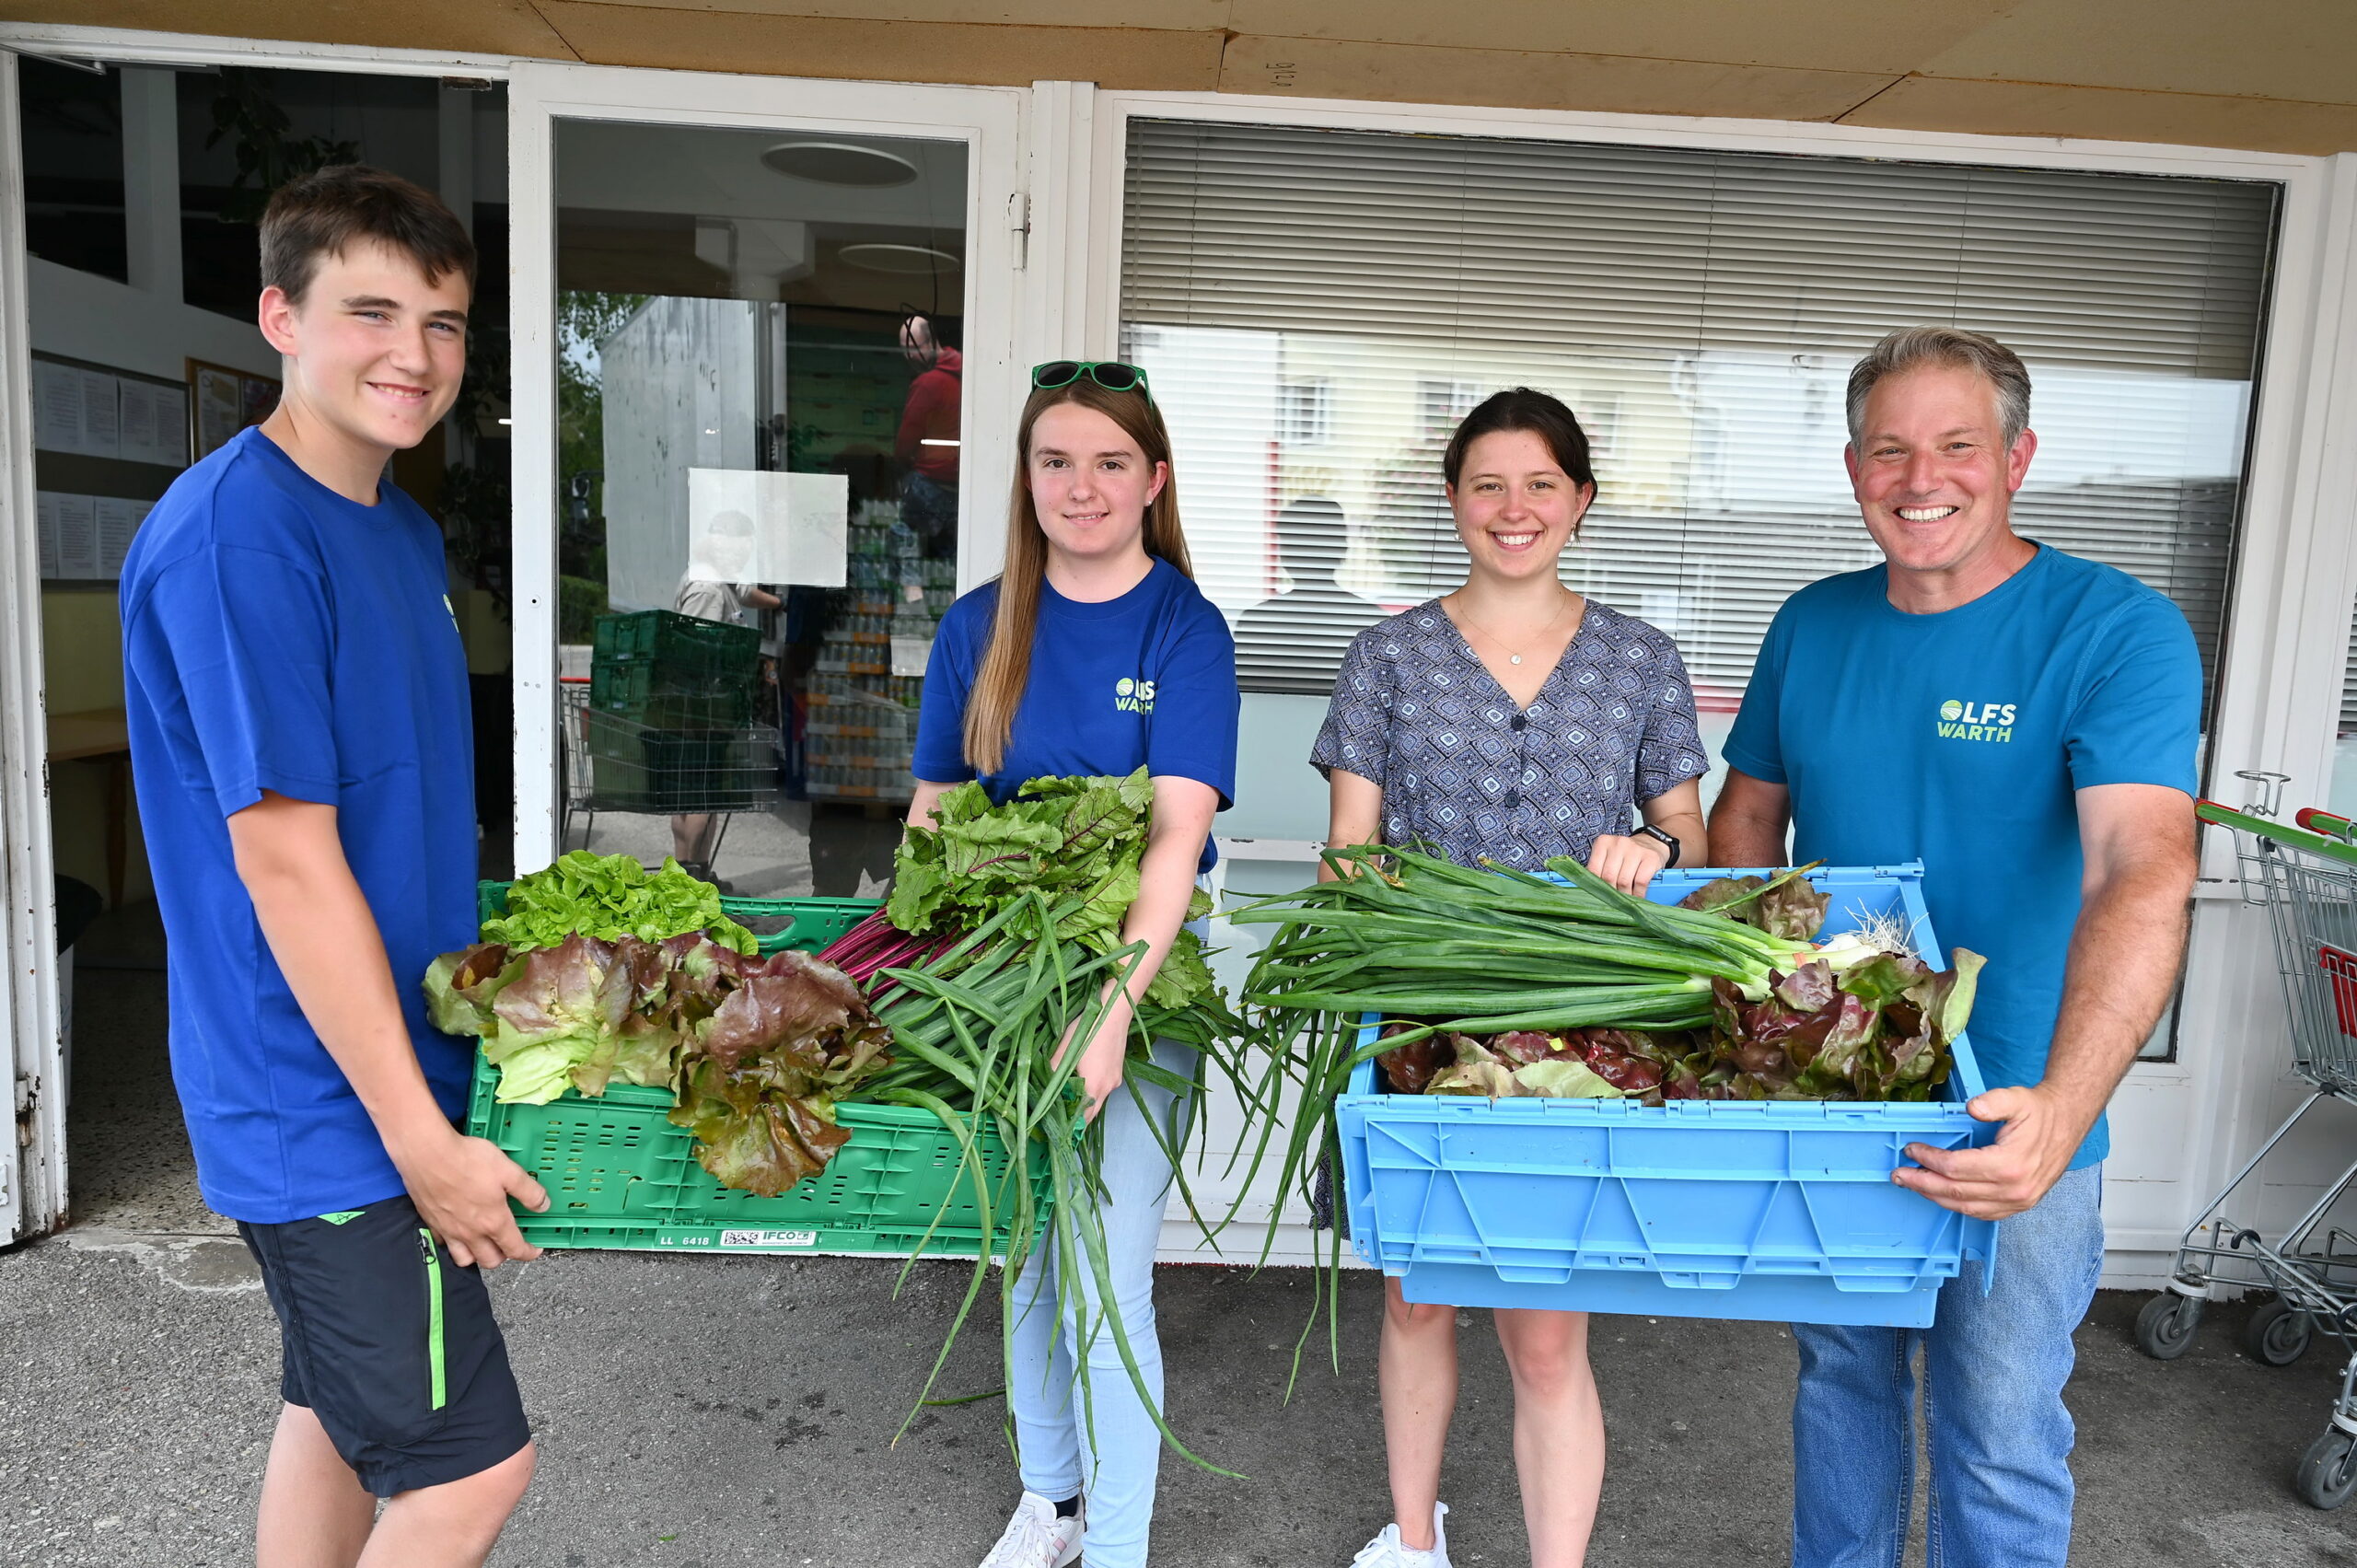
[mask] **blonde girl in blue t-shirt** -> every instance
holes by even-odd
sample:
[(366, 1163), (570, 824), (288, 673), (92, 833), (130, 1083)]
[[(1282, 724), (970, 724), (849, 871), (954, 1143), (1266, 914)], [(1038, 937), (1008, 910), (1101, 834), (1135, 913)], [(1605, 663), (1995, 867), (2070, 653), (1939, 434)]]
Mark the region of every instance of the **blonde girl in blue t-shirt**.
[[(1144, 993), (1184, 923), (1199, 875), (1212, 864), (1211, 819), (1232, 796), (1238, 705), (1232, 642), (1221, 615), (1193, 584), (1172, 484), (1169, 439), (1142, 372), (1128, 365), (1063, 361), (1039, 366), (1020, 422), (1004, 567), (999, 580), (960, 598), (944, 617), (928, 669), (913, 767), (917, 781), (909, 821), (922, 824), (946, 788), (976, 777), (1000, 800), (1034, 776), (1150, 772), (1155, 798), (1139, 892), (1123, 923), (1122, 940), (1145, 943), (1146, 954), (1091, 1039), (1071, 1042), (1092, 1119), (1103, 1112), (1102, 1222), (1114, 1301), (1146, 1391), (1160, 1404), (1163, 1371), (1152, 1302), (1152, 1269), (1173, 1174), (1166, 1149), (1182, 1145), (1186, 1104), (1166, 1089), (1123, 1083), (1132, 997)], [(1080, 1311), (1097, 1311), (1095, 1274), (1075, 1269), (1073, 1312), (1058, 1312), (1056, 1249), (1043, 1245), (1016, 1284), (1007, 1376), (1023, 1489), (1021, 1501), (982, 1568), (1064, 1568), (1086, 1550), (1089, 1568), (1143, 1568), (1161, 1452), (1160, 1435), (1109, 1331), (1085, 1336), (1091, 1397), (1085, 1402), (1074, 1388)], [(1158, 1040), (1152, 1060), (1191, 1081), (1196, 1052)]]

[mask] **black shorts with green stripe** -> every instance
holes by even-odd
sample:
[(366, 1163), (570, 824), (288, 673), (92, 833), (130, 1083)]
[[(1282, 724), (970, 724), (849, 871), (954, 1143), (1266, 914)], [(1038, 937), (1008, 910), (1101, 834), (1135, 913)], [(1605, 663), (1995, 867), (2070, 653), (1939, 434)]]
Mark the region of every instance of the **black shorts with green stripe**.
[(380, 1497), (451, 1481), (487, 1470), (518, 1452), (531, 1440), (520, 1397), (479, 1270), (457, 1266), (426, 1229), (410, 1198), (401, 1195), (356, 1210), (277, 1225), (239, 1224), (239, 1231), (260, 1264), (268, 1296), (281, 1322), (284, 1350), (282, 1396), (287, 1404), (309, 1408), (366, 1490)]

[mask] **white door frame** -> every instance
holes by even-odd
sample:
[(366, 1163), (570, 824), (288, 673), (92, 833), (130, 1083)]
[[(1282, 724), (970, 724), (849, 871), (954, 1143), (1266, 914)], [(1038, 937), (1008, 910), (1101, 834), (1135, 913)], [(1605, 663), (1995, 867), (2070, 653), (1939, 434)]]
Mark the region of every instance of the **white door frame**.
[(63, 1208), (64, 1197), (64, 1106), (54, 939), (54, 889), (49, 822), (42, 640), (31, 432), (28, 279), (17, 60), (0, 57), (0, 599), (11, 611), (0, 643), (0, 877), (7, 900), (0, 933), (9, 980), (0, 986), (0, 1029), (6, 1030), (16, 1123), (0, 1152), (0, 1244), (50, 1228)]
[[(519, 874), (547, 865), (558, 852), (562, 817), (556, 669), (556, 418), (554, 122), (561, 119), (620, 120), (657, 124), (754, 128), (965, 141), (969, 146), (963, 470), (981, 476), (1005, 473), (1023, 383), (1016, 359), (1023, 215), (1023, 89), (919, 86), (517, 63), (509, 75), (514, 645), (517, 805), (514, 865)], [(989, 524), (991, 483), (961, 487), (960, 582), (967, 585), (994, 571), (1000, 540)]]

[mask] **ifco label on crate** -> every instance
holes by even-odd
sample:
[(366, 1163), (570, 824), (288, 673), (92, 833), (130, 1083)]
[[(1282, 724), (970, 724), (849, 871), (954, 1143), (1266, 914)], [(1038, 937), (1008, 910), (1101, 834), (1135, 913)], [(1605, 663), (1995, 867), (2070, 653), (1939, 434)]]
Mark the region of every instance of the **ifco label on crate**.
[(814, 1248), (818, 1241), (818, 1231), (809, 1229), (755, 1229), (737, 1228), (721, 1230), (717, 1245), (723, 1248)]
[(658, 1233), (658, 1244), (667, 1248), (727, 1249), (777, 1249), (815, 1248), (819, 1240), (819, 1231), (808, 1229), (757, 1228), (698, 1228), (664, 1229)]

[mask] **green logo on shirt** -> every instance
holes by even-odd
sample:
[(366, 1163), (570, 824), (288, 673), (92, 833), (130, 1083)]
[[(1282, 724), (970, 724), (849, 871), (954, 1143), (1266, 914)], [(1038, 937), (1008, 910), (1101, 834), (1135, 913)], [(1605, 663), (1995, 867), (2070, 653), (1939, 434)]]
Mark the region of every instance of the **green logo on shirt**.
[(2016, 714), (2016, 704), (1949, 700), (1941, 703), (1936, 731), (1941, 738), (1987, 742), (2010, 742)]
[(1115, 684), (1115, 704), (1117, 711), (1146, 714), (1153, 714), (1156, 683), (1151, 680), (1122, 678)]

